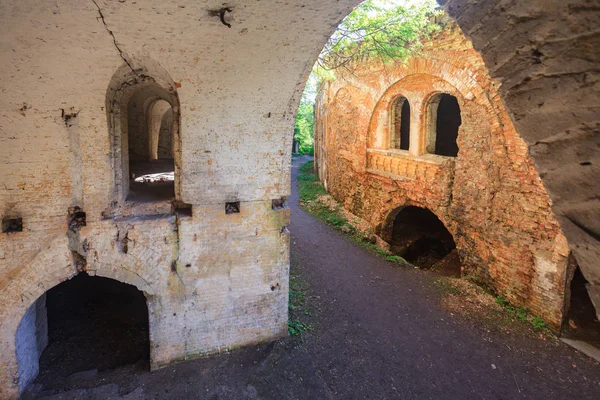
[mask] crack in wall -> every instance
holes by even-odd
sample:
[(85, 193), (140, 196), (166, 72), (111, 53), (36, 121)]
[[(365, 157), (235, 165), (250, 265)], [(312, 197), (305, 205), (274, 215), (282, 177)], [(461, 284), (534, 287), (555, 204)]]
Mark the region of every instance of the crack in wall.
[(180, 221), (180, 217), (176, 214), (175, 226), (174, 230), (176, 235), (176, 241), (175, 258), (172, 263), (171, 267), (171, 271), (174, 272), (177, 277), (185, 290), (185, 284), (178, 271), (178, 267), (180, 254), (180, 239), (181, 241), (179, 230)]
[(108, 32), (112, 39), (115, 47), (119, 53), (119, 55), (128, 66), (135, 75), (137, 76), (136, 72), (128, 60), (127, 60), (118, 44), (115, 36), (112, 30), (110, 30), (105, 20), (105, 18), (100, 7), (96, 1), (95, 0), (91, 0), (95, 5), (98, 11), (99, 15), (98, 19), (102, 22), (107, 32)]

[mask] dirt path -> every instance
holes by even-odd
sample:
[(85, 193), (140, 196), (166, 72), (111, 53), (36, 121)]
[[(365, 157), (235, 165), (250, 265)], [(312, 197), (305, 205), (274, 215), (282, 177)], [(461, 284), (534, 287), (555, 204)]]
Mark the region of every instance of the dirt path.
[[(376, 257), (346, 240), (343, 236), (299, 209), (295, 175), (302, 158), (293, 162), (293, 193), (289, 202), (292, 212), (292, 268), (300, 272), (311, 287), (308, 301), (318, 315), (313, 318), (316, 328), (301, 339), (291, 338), (267, 345), (249, 348), (229, 354), (180, 364), (149, 373), (133, 366), (102, 372), (58, 385), (46, 381), (44, 389), (72, 389), (49, 399), (119, 399), (463, 399), (600, 399), (600, 365), (563, 344), (533, 338), (499, 335), (450, 315), (439, 306), (439, 294), (432, 284), (433, 273), (397, 266)], [(38, 396), (51, 394), (47, 390)]]

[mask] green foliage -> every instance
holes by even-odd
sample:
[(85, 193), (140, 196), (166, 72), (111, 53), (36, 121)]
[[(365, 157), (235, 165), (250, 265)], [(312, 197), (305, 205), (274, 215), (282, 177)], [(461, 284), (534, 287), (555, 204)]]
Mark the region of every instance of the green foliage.
[(544, 321), (539, 317), (536, 316), (532, 319), (531, 324), (535, 331), (536, 330), (540, 330), (546, 327), (546, 325)]
[(351, 71), (356, 61), (371, 57), (386, 63), (393, 61), (404, 61), (421, 47), (421, 41), (440, 29), (439, 25), (431, 22), (442, 13), (434, 0), (423, 0), (412, 2), (393, 0), (366, 0), (352, 11), (340, 24), (321, 52), (305, 87), (295, 121), (294, 137), (299, 143), (299, 152), (305, 154), (314, 154), (314, 103), (320, 81), (336, 79), (335, 70), (342, 69)]
[(366, 0), (353, 10), (340, 24), (337, 29), (328, 41), (318, 59), (316, 75), (324, 75), (320, 78), (326, 78), (326, 72), (340, 68), (350, 69), (353, 62), (364, 58), (375, 57), (386, 63), (393, 60), (405, 60), (420, 48), (422, 39), (426, 38), (439, 29), (439, 25), (432, 22), (442, 12), (434, 0), (426, 0), (410, 3), (391, 0)]
[(305, 332), (308, 331), (312, 330), (312, 326), (304, 323), (304, 322), (297, 320), (291, 321), (293, 320), (289, 320), (288, 323), (288, 331), (291, 336), (296, 336), (300, 335)]
[(521, 307), (517, 308), (511, 305), (507, 299), (500, 295), (495, 298), (497, 304), (503, 307), (511, 317), (524, 322), (529, 322), (533, 329), (537, 331), (542, 329), (546, 327), (545, 322), (541, 318), (537, 316), (533, 316), (527, 307)]
[(495, 300), (497, 304), (498, 304), (503, 307), (504, 307), (509, 304), (508, 301), (508, 300), (501, 296), (496, 296)]
[(314, 161), (310, 161), (305, 163), (299, 167), (299, 172), (307, 176), (311, 176), (313, 181), (318, 181), (318, 177), (316, 176), (315, 171)]
[(309, 154), (313, 154), (314, 144), (313, 134), (314, 124), (314, 104), (303, 100), (300, 104), (296, 117), (294, 136), (295, 140), (299, 141), (299, 147), (300, 153)]
[(297, 178), (300, 183), (299, 188), (299, 192), (301, 200), (304, 203), (310, 202), (316, 200), (320, 196), (328, 194), (319, 181), (314, 171), (314, 161), (309, 162), (304, 164), (300, 168)]
[(299, 336), (308, 331), (313, 329), (312, 325), (301, 320), (301, 318), (306, 319), (301, 315), (309, 316), (313, 316), (306, 308), (306, 294), (307, 288), (306, 283), (302, 280), (301, 276), (296, 273), (290, 272), (289, 292), (288, 311), (289, 309), (288, 327), (288, 331), (291, 336)]
[(399, 256), (395, 255), (387, 255), (386, 258), (387, 261), (393, 262), (397, 264), (401, 264), (402, 265), (407, 264), (407, 261), (403, 258)]

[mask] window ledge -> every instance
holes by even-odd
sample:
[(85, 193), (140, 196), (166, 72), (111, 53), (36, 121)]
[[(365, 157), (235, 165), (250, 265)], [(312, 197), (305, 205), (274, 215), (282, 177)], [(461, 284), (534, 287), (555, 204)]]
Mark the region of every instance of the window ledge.
[(449, 162), (454, 163), (455, 157), (442, 156), (440, 155), (426, 153), (421, 155), (414, 155), (410, 154), (408, 150), (388, 149), (385, 150), (381, 149), (367, 149), (367, 153), (381, 154), (382, 155), (398, 158), (406, 158), (415, 161), (428, 163), (437, 165)]

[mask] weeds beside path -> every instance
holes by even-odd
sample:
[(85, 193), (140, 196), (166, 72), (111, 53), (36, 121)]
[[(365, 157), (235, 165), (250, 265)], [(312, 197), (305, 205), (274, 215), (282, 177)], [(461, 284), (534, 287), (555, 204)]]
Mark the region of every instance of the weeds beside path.
[[(441, 296), (441, 305), (453, 314), (457, 314), (472, 322), (478, 323), (486, 329), (495, 329), (501, 332), (522, 335), (527, 335), (557, 341), (556, 337), (546, 326), (542, 319), (531, 314), (526, 307), (514, 307), (501, 295), (494, 296), (491, 291), (464, 278), (439, 277), (435, 281), (435, 286), (439, 289)], [(417, 268), (399, 256), (394, 255), (375, 245), (375, 241), (371, 232), (353, 221), (351, 216), (341, 208), (340, 204), (326, 191), (315, 173), (313, 161), (309, 161), (299, 167), (297, 177), (300, 205), (306, 211), (345, 235), (353, 243), (374, 253), (387, 261), (408, 267)]]
[(347, 235), (348, 239), (359, 246), (368, 249), (383, 258), (390, 262), (402, 265), (411, 265), (401, 257), (390, 253), (376, 246), (374, 236), (369, 230), (362, 227), (358, 221), (353, 221), (333, 197), (329, 195), (319, 180), (314, 168), (314, 162), (310, 161), (300, 166), (297, 177), (300, 200), (300, 204), (303, 209), (335, 229)]

